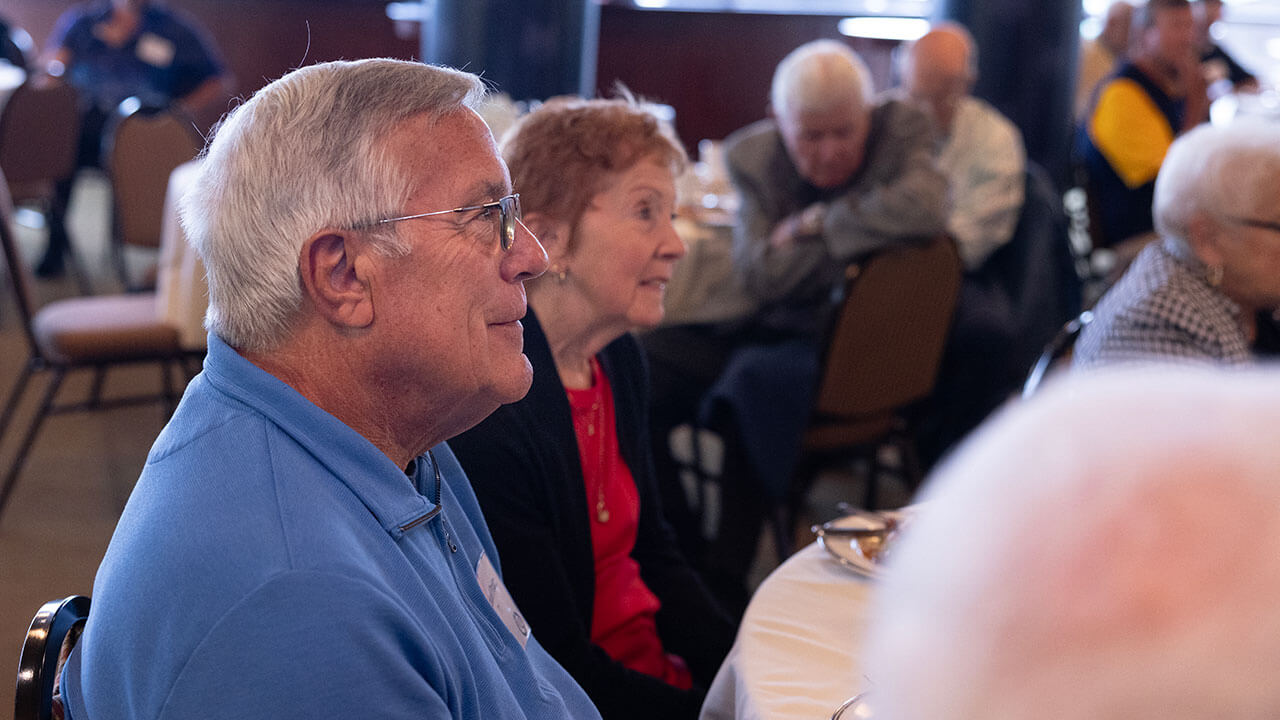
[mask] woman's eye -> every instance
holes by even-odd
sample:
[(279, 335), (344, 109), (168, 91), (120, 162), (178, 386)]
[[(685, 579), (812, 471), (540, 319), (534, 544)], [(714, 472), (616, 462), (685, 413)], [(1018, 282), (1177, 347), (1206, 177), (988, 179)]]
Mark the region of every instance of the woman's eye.
[(653, 219), (654, 215), (653, 209), (650, 205), (646, 204), (639, 207), (637, 211), (637, 215), (639, 218), (647, 221)]

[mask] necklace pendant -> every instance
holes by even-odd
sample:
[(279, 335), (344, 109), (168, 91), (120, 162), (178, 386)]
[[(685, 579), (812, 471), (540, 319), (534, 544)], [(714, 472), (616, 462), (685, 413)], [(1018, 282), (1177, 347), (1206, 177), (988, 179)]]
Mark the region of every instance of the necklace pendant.
[(603, 502), (598, 502), (596, 509), (596, 517), (598, 522), (603, 523), (607, 523), (610, 518), (609, 510), (604, 506)]

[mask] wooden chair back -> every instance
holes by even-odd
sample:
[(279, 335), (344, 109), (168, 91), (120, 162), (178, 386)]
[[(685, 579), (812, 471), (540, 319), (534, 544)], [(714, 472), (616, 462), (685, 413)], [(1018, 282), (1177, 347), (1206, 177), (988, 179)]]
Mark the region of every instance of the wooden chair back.
[(961, 278), (961, 264), (952, 239), (941, 235), (923, 246), (881, 251), (860, 265), (851, 267), (844, 298), (835, 317), (824, 356), (815, 406), (815, 418), (854, 419), (890, 412), (926, 398), (933, 389), (952, 319)]
[(33, 291), (33, 279), (17, 241), (13, 223), (13, 206), (6, 177), (0, 172), (0, 242), (19, 314), (22, 321), (24, 333), (32, 354), (36, 356), (40, 355), (39, 345), (34, 334), (32, 322), (36, 310)]
[(161, 242), (164, 200), (171, 172), (178, 166), (195, 158), (203, 147), (203, 140), (190, 120), (175, 110), (155, 111), (135, 110), (120, 118), (111, 136), (108, 158), (109, 172), (115, 201), (116, 239), (119, 244), (158, 248)]
[(16, 199), (25, 200), (51, 193), (53, 183), (70, 177), (75, 172), (80, 122), (76, 91), (67, 83), (28, 79), (11, 93), (0, 114), (0, 172), (3, 172)]

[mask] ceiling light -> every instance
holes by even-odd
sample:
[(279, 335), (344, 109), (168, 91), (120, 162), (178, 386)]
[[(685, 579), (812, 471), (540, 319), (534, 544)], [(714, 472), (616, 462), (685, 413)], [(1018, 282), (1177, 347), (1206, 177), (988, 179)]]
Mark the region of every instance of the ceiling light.
[(922, 18), (894, 17), (851, 17), (839, 20), (838, 29), (844, 36), (877, 39), (914, 41), (929, 31), (929, 21)]

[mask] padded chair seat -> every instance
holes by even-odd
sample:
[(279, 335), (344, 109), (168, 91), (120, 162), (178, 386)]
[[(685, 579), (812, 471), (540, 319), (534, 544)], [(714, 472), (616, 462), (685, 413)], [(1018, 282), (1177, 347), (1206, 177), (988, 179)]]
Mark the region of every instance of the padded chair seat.
[(136, 358), (153, 358), (166, 352), (179, 353), (178, 332), (174, 327), (164, 324), (158, 318), (154, 293), (75, 298), (54, 302), (41, 309), (33, 320), (33, 331), (42, 351), (52, 358), (74, 364), (126, 360)]

